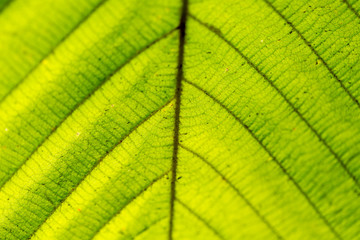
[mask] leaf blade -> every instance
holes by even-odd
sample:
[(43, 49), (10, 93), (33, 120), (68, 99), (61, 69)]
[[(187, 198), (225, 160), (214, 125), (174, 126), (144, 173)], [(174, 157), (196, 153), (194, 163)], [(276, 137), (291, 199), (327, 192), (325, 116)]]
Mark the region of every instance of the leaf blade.
[(138, 2), (109, 0), (93, 13), (45, 60), (49, 62), (36, 68), (0, 105), (0, 127), (6, 130), (0, 134), (2, 173), (1, 203), (0, 235), (7, 238), (58, 239), (103, 239), (107, 238), (174, 239), (204, 238), (210, 239), (352, 239), (359, 234), (359, 173), (360, 114), (357, 76), (359, 72), (357, 41), (360, 29), (356, 2), (250, 0), (246, 1), (195, 0), (187, 1), (172, 1)]

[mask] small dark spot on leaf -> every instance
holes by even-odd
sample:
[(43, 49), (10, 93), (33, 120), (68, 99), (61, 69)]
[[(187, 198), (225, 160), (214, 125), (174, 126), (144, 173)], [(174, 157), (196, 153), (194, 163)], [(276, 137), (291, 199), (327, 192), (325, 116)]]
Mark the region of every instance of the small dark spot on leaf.
[(209, 27), (208, 25), (209, 29), (216, 33), (216, 34), (221, 35), (222, 35), (222, 34), (221, 30), (215, 27), (216, 26), (209, 25)]

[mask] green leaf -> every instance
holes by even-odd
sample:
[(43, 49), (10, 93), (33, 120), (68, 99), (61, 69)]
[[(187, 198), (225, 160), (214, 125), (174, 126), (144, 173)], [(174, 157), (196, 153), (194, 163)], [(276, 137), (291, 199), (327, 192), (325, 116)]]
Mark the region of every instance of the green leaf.
[(360, 37), (360, 1), (354, 0), (227, 0), (76, 0), (0, 0), (0, 239), (282, 239), (356, 239), (360, 234)]

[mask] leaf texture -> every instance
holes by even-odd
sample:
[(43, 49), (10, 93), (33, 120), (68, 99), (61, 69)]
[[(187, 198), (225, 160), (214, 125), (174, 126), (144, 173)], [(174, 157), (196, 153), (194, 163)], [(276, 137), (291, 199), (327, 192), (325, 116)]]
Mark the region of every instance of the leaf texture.
[(356, 239), (360, 234), (360, 83), (360, 2), (356, 0), (248, 0), (244, 1), (196, 0), (81, 0), (77, 1), (13, 0), (0, 2), (0, 239), (264, 239)]

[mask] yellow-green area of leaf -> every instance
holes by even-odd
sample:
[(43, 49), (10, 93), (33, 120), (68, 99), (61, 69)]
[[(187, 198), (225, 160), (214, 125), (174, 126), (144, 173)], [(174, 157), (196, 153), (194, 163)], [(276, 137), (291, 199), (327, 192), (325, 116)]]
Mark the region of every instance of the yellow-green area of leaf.
[(355, 240), (360, 234), (360, 0), (107, 0), (0, 0), (0, 239), (64, 240), (73, 239), (175, 239), (250, 239), (278, 239)]

